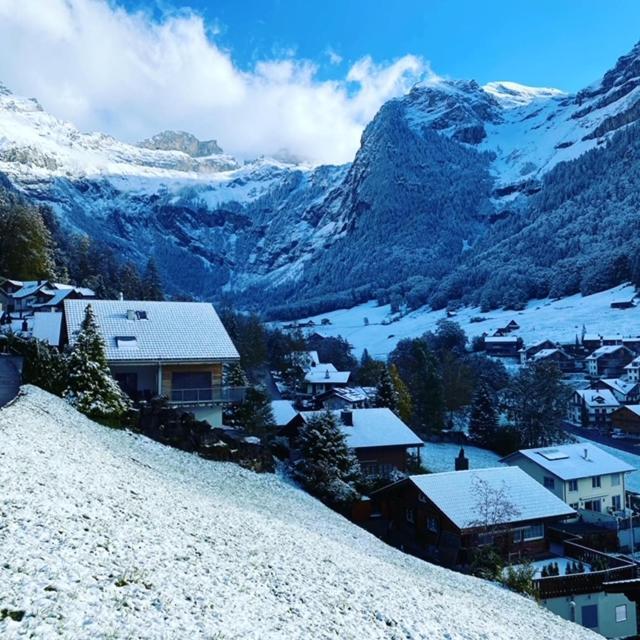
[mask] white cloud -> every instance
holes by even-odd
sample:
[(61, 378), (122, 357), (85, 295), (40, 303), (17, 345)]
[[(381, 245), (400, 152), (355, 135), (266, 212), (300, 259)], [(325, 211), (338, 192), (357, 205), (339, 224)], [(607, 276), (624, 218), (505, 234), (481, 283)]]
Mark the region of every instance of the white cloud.
[(346, 162), (353, 158), (363, 128), (384, 101), (405, 91), (429, 70), (421, 59), (410, 54), (388, 64), (376, 64), (368, 57), (356, 62), (341, 81), (319, 81), (315, 65), (307, 61), (288, 58), (261, 61), (249, 73), (236, 68), (230, 53), (221, 49), (210, 38), (215, 34), (196, 13), (172, 14), (157, 22), (145, 13), (131, 13), (105, 0), (0, 0), (0, 80), (16, 93), (37, 97), (46, 109), (86, 130), (102, 130), (132, 142), (165, 129), (187, 129), (202, 138), (216, 137), (226, 150), (243, 158), (286, 149), (297, 156), (316, 162)]
[(339, 65), (343, 61), (343, 57), (339, 54), (333, 49), (329, 47), (326, 51), (326, 54), (329, 60), (330, 64), (335, 65)]

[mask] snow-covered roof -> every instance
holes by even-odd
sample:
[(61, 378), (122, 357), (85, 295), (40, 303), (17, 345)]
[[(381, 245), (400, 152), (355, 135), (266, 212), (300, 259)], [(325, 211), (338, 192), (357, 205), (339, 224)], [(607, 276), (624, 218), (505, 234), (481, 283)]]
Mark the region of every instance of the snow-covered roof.
[(587, 406), (602, 407), (619, 406), (619, 402), (610, 389), (579, 389), (574, 392), (579, 395)]
[(517, 337), (490, 336), (484, 338), (485, 343), (517, 343), (518, 339)]
[[(349, 447), (355, 449), (377, 447), (400, 446), (414, 447), (423, 446), (423, 441), (399, 418), (389, 408), (367, 408), (350, 410), (352, 426), (344, 423), (342, 411), (335, 411), (331, 412), (340, 426)], [(306, 420), (312, 417), (324, 415), (322, 411), (314, 411), (312, 412), (301, 412), (301, 416)]]
[(46, 306), (55, 306), (59, 304), (67, 297), (72, 293), (73, 289), (64, 289), (51, 292), (52, 297), (46, 302), (37, 304), (32, 306), (35, 308)]
[(36, 312), (33, 319), (32, 332), (33, 337), (44, 341), (53, 346), (59, 346), (61, 342), (62, 316), (64, 315), (60, 312)]
[(283, 426), (289, 423), (297, 414), (297, 413), (290, 401), (284, 400), (275, 400), (271, 402), (271, 406), (276, 426)]
[(518, 513), (512, 513), (501, 522), (491, 523), (497, 525), (539, 520), (549, 518), (559, 518), (572, 515), (576, 512), (555, 495), (518, 467), (503, 466), (492, 468), (418, 475), (409, 476), (409, 480), (426, 496), (460, 529), (467, 529), (482, 525), (482, 503), (481, 484), (485, 483), (493, 491), (504, 491), (505, 500), (514, 506)]
[(45, 280), (27, 281), (22, 283), (22, 287), (13, 293), (12, 297), (16, 299), (20, 299), (26, 297), (35, 293), (40, 289), (44, 287), (49, 283)]
[(613, 390), (625, 395), (632, 391), (632, 390), (638, 386), (638, 383), (618, 378), (613, 379), (603, 379), (598, 382), (609, 386)]
[(547, 358), (557, 353), (562, 353), (560, 354), (567, 356), (560, 349), (556, 348), (545, 348), (547, 349), (542, 349), (534, 354), (532, 357), (532, 360), (539, 360)]
[[(205, 362), (224, 360), (237, 360), (240, 356), (212, 305), (208, 303), (183, 302), (78, 300), (65, 300), (64, 305), (67, 332), (72, 345), (89, 303), (92, 307), (107, 348), (107, 360), (112, 361), (125, 361), (138, 362), (142, 361)], [(135, 338), (136, 346), (124, 348), (118, 346), (117, 338)], [(127, 319), (128, 310), (133, 311), (134, 319)]]
[(640, 368), (640, 357), (635, 357), (629, 364), (624, 367), (625, 369), (629, 369)]
[(605, 355), (609, 355), (621, 349), (627, 350), (627, 348), (622, 345), (609, 345), (600, 347), (594, 351), (585, 359), (592, 360), (597, 359)]
[(628, 405), (624, 405), (620, 408), (625, 408), (632, 412), (633, 413), (638, 416), (640, 416), (640, 404), (630, 405), (629, 403)]
[(349, 402), (361, 402), (366, 401), (375, 396), (376, 392), (376, 388), (352, 387), (341, 387), (339, 388), (333, 388), (326, 392), (321, 397), (333, 395), (343, 399)]
[(325, 383), (339, 383), (346, 384), (350, 376), (349, 370), (344, 372), (336, 371), (334, 366), (322, 363), (308, 371), (305, 376), (305, 381), (309, 383), (314, 383), (318, 384)]
[(590, 443), (576, 443), (537, 448), (520, 450), (504, 458), (503, 462), (511, 462), (522, 456), (532, 461), (562, 480), (569, 480), (601, 475), (630, 472), (635, 470), (635, 468), (613, 455)]

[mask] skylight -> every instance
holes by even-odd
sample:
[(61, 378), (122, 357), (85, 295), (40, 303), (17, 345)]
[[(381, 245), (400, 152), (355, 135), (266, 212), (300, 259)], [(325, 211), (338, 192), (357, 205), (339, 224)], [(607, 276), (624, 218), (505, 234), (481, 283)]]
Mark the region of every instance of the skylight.
[(547, 449), (545, 450), (539, 451), (539, 454), (543, 456), (546, 459), (552, 461), (557, 460), (568, 459), (569, 455), (564, 452), (557, 449)]
[(118, 336), (115, 338), (116, 346), (120, 349), (126, 349), (137, 348), (137, 338), (134, 336)]

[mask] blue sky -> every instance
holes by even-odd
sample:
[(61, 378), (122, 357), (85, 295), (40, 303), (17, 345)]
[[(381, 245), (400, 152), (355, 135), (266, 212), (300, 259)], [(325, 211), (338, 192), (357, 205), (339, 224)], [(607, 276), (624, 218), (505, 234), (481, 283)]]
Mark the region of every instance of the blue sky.
[(188, 6), (169, 0), (0, 0), (0, 80), (17, 94), (36, 97), (48, 112), (82, 129), (104, 132), (131, 143), (168, 129), (189, 131), (202, 139), (215, 138), (228, 153), (245, 160), (267, 155), (295, 157), (313, 164), (350, 162), (358, 149), (362, 132), (384, 102), (407, 93), (416, 82), (438, 78), (475, 79), (481, 84), (497, 79), (575, 91), (595, 81), (640, 39), (640, 0), (573, 0), (321, 0), (191, 0)]
[[(289, 53), (319, 63), (321, 77), (339, 77), (349, 64), (367, 54), (379, 61), (397, 58), (406, 54), (418, 55), (429, 61), (437, 74), (458, 78), (473, 78), (482, 83), (494, 80), (512, 80), (525, 84), (556, 87), (574, 92), (595, 80), (640, 39), (640, 2), (636, 0), (572, 0), (484, 0), (322, 0), (193, 0), (185, 4), (168, 0), (125, 0), (129, 8), (155, 11), (156, 17), (167, 11), (187, 6), (200, 13), (211, 27), (220, 31), (213, 39), (229, 50), (237, 65), (249, 69), (256, 61)], [(329, 49), (344, 59), (340, 65), (329, 64)]]

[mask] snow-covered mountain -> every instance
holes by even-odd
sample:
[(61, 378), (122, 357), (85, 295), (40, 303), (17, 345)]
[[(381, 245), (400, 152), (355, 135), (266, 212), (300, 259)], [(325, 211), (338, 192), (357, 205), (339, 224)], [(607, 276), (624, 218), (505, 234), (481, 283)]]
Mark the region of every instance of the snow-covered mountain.
[[(243, 163), (224, 153), (214, 140), (202, 142), (186, 132), (164, 132), (135, 146), (100, 133), (82, 133), (73, 126), (46, 113), (36, 100), (18, 97), (0, 87), (0, 171), (16, 189), (38, 202), (51, 204), (65, 226), (105, 241), (125, 257), (142, 262), (150, 252), (155, 255), (170, 291), (212, 298), (231, 290), (242, 303), (259, 307), (287, 305), (294, 299), (333, 308), (370, 298), (380, 291), (425, 298), (436, 305), (469, 294), (438, 286), (444, 278), (464, 277), (465, 266), (480, 250), (493, 250), (505, 243), (504, 219), (530, 220), (526, 216), (556, 196), (555, 169), (583, 159), (588, 151), (607, 149), (614, 134), (633, 126), (640, 116), (640, 44), (596, 83), (572, 96), (555, 89), (526, 87), (512, 82), (494, 82), (481, 86), (473, 81), (439, 80), (417, 85), (405, 96), (386, 102), (363, 133), (360, 151), (349, 165), (312, 167), (265, 158)], [(553, 274), (545, 274), (547, 291), (535, 291), (539, 297), (547, 294)], [(508, 232), (531, 238), (525, 226)]]
[(0, 635), (4, 638), (130, 638), (361, 639), (413, 638), (417, 640), (586, 640), (601, 637), (584, 627), (563, 620), (528, 599), (493, 584), (432, 565), (391, 548), (282, 479), (269, 474), (259, 475), (229, 463), (215, 463), (159, 444), (141, 436), (96, 425), (61, 400), (34, 387), (26, 387), (26, 394), (0, 412), (0, 513), (0, 600), (7, 615), (0, 616)]

